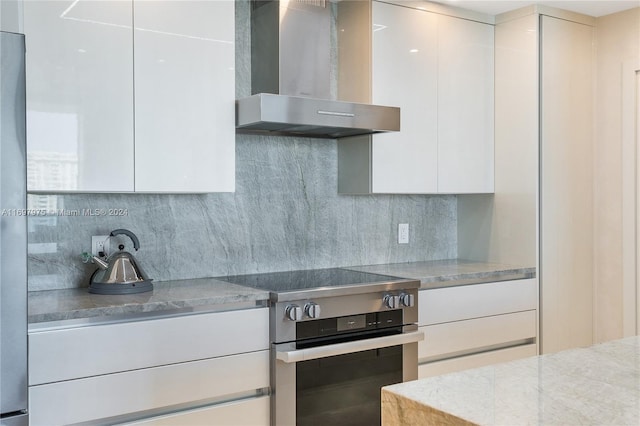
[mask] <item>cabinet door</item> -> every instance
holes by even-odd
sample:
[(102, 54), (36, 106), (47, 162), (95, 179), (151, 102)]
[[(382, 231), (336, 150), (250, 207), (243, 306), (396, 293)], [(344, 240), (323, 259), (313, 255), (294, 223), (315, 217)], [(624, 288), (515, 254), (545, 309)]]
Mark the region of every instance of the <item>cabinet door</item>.
[(113, 418), (117, 417), (124, 421), (128, 418), (139, 418), (140, 413), (153, 411), (170, 411), (180, 407), (185, 409), (200, 406), (207, 401), (241, 398), (259, 391), (263, 392), (269, 385), (269, 351), (265, 350), (235, 355), (133, 370), (112, 374), (107, 374), (73, 380), (68, 380), (29, 387), (30, 424), (46, 426), (87, 422), (94, 424), (113, 424)]
[(425, 339), (418, 344), (418, 356), (420, 362), (452, 358), (464, 354), (477, 353), (501, 347), (515, 346), (532, 343), (536, 336), (536, 310), (526, 311), (464, 320), (420, 327), (420, 330), (424, 331)]
[[(227, 311), (128, 322), (34, 332), (29, 333), (29, 385), (35, 385), (94, 376), (102, 376), (117, 372), (128, 371), (163, 365), (170, 365), (193, 360), (224, 356), (236, 353), (252, 352), (268, 349), (268, 308)], [(127, 351), (126, 356), (121, 356), (121, 350)]]
[(535, 279), (523, 279), (521, 280), (505, 281), (421, 290), (419, 294), (419, 325), (424, 326), (470, 319), (536, 309), (538, 297), (538, 287)]
[(373, 2), (373, 61), (372, 72), (373, 100), (375, 104), (399, 106), (401, 110), (401, 132), (373, 135), (372, 166), (372, 191), (380, 193), (433, 193), (437, 191), (437, 97), (437, 16), (426, 11)]
[(24, 1), (24, 29), (26, 36), (27, 126), (28, 191), (117, 191), (124, 192), (133, 190), (133, 89), (132, 10), (130, 1), (99, 0), (95, 1)]
[(537, 355), (537, 350), (535, 344), (524, 345), (495, 350), (457, 357), (421, 364), (418, 367), (418, 378), (420, 379), (448, 373), (500, 363), (511, 361)]
[(270, 422), (270, 411), (269, 396), (263, 396), (243, 400), (186, 411), (179, 413), (163, 416), (126, 424), (130, 425), (161, 426), (200, 426), (204, 425), (237, 426), (269, 426)]
[(540, 220), (541, 266), (541, 308), (542, 352), (549, 353), (571, 348), (591, 345), (593, 341), (593, 279), (594, 251), (594, 224), (593, 111), (592, 76), (594, 31), (593, 27), (544, 15), (541, 19), (541, 68), (540, 85), (542, 106), (540, 127), (541, 135)]
[(438, 193), (490, 193), (494, 191), (494, 29), (492, 25), (441, 15), (439, 15), (438, 54)]
[(216, 192), (233, 191), (235, 187), (235, 74), (234, 67), (235, 15), (234, 2), (230, 0), (214, 1), (168, 1), (134, 0), (135, 94), (135, 192)]

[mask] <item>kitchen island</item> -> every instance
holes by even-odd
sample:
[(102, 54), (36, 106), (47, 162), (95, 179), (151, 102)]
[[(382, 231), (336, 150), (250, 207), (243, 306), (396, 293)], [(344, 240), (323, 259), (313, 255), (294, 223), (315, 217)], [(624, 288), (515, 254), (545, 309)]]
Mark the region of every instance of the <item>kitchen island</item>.
[(382, 389), (382, 422), (383, 426), (436, 424), (441, 425), (525, 425), (532, 424), (555, 425), (640, 425), (640, 337), (632, 337), (597, 345), (550, 354), (389, 386)]

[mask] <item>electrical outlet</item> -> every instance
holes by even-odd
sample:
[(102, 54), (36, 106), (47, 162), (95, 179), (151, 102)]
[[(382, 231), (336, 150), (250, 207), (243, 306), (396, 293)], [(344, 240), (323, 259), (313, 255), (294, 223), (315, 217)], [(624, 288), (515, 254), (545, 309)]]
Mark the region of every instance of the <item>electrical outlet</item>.
[(409, 224), (403, 223), (402, 223), (398, 225), (398, 243), (401, 244), (408, 244), (409, 242)]
[(108, 249), (107, 245), (108, 245), (107, 239), (110, 237), (106, 235), (101, 236), (92, 236), (92, 254), (95, 256), (105, 256)]

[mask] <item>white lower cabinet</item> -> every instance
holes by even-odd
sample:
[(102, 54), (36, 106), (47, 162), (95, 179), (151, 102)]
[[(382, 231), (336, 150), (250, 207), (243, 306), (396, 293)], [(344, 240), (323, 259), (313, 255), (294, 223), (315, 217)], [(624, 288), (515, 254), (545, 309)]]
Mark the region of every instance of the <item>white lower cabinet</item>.
[[(30, 425), (57, 425), (78, 423), (101, 424), (197, 424), (224, 425), (269, 423), (268, 390), (269, 386), (268, 313), (267, 307), (237, 311), (197, 314), (167, 318), (30, 332), (29, 368), (34, 373), (30, 378)], [(58, 370), (58, 373), (45, 374), (48, 369)], [(235, 417), (240, 424), (227, 421)], [(89, 362), (78, 362), (87, 357)]]
[(419, 343), (418, 352), (420, 378), (537, 355), (537, 285), (535, 279), (527, 279), (423, 290), (419, 294), (419, 327), (425, 334), (425, 340)]
[(438, 361), (420, 364), (418, 368), (418, 374), (419, 378), (424, 378), (489, 365), (534, 356), (537, 354), (537, 349), (536, 344), (529, 344), (503, 349), (499, 349), (472, 355), (451, 358)]
[(192, 426), (213, 425), (236, 426), (269, 426), (270, 404), (268, 396), (254, 398), (189, 410), (181, 412), (125, 424), (129, 425), (162, 426)]

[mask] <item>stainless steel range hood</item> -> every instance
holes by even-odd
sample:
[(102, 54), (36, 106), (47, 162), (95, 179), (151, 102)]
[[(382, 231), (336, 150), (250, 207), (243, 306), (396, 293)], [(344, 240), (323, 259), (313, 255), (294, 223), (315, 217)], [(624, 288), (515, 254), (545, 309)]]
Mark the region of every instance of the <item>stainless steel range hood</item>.
[(400, 130), (400, 110), (396, 107), (373, 105), (340, 100), (338, 95), (332, 94), (332, 77), (337, 73), (332, 67), (332, 58), (337, 58), (337, 49), (332, 49), (332, 17), (330, 4), (324, 0), (288, 0), (274, 1), (254, 0), (252, 4), (251, 27), (251, 40), (252, 96), (236, 101), (236, 128), (239, 133), (252, 133), (329, 138), (339, 138)]
[(237, 131), (242, 132), (255, 132), (282, 135), (299, 135), (309, 137), (337, 138), (362, 135), (399, 130), (399, 108), (291, 96), (262, 93), (237, 101)]

